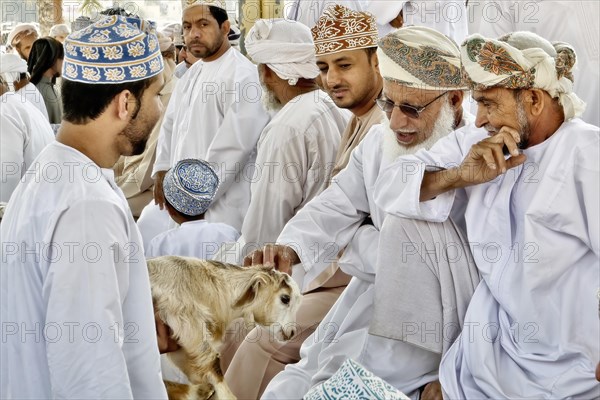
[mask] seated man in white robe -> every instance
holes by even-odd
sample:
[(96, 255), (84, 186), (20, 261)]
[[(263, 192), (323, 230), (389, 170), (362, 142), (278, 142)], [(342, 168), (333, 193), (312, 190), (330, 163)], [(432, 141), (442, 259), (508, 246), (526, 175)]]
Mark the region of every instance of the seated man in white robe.
[[(270, 264), (281, 270), (290, 271), (303, 288), (309, 285), (335, 257), (340, 248), (345, 247), (345, 251), (339, 262), (340, 268), (354, 278), (314, 333), (302, 344), (299, 363), (290, 365), (273, 379), (263, 394), (264, 399), (298, 398), (303, 396), (313, 387), (329, 379), (348, 358), (352, 358), (399, 389), (416, 399), (421, 388), (436, 379), (441, 355), (436, 352), (410, 344), (370, 335), (368, 331), (372, 315), (377, 251), (385, 213), (374, 204), (373, 188), (381, 170), (399, 155), (412, 153), (422, 148), (428, 148), (455, 128), (465, 124), (462, 104), (465, 85), (462, 78), (458, 47), (453, 41), (437, 31), (422, 27), (407, 27), (398, 30), (380, 40), (378, 52), (379, 66), (384, 80), (383, 93), (376, 103), (387, 114), (381, 125), (375, 125), (352, 154), (348, 166), (338, 174), (329, 188), (310, 203), (290, 221), (278, 239), (277, 245), (269, 245), (252, 256), (255, 262)], [(463, 259), (459, 269), (468, 270), (467, 259)], [(416, 309), (421, 299), (414, 299), (412, 304)], [(427, 62), (420, 61), (424, 53), (428, 55)]]
[[(402, 158), (382, 173), (375, 191), (376, 203), (393, 215), (437, 222), (446, 221), (451, 211), (461, 209), (465, 219), (467, 236), (482, 281), (475, 292), (466, 313), (463, 331), (446, 355), (440, 367), (440, 377), (445, 399), (508, 398), (530, 399), (549, 398), (598, 398), (600, 385), (594, 378), (594, 371), (600, 357), (600, 327), (598, 312), (600, 190), (600, 129), (577, 118), (586, 106), (573, 92), (575, 52), (571, 46), (561, 42), (551, 43), (531, 32), (515, 32), (494, 40), (473, 34), (461, 47), (461, 58), (479, 108), (475, 125), (456, 131), (431, 149)], [(443, 171), (433, 171), (427, 166), (436, 166)], [(404, 178), (405, 186), (395, 183)]]
[(234, 241), (238, 238), (239, 234), (233, 227), (222, 223), (210, 223), (204, 219), (205, 213), (211, 205), (220, 182), (213, 168), (205, 161), (193, 159), (187, 159), (179, 162), (166, 173), (163, 183), (165, 205), (170, 216), (179, 226), (158, 235), (152, 240), (146, 251), (146, 258), (171, 255), (209, 259), (216, 253), (223, 243)]
[[(103, 18), (86, 29), (72, 33), (66, 40), (62, 97), (65, 106), (62, 123), (55, 142), (46, 146), (14, 192), (1, 223), (2, 255), (0, 262), (0, 323), (3, 333), (0, 355), (0, 398), (54, 398), (167, 399), (167, 394), (161, 376), (157, 338), (147, 266), (142, 254), (140, 236), (124, 196), (114, 181), (112, 167), (121, 155), (140, 154), (160, 114), (160, 92), (164, 82), (162, 75), (163, 65), (157, 37), (151, 24), (138, 19), (115, 16)], [(97, 55), (98, 63), (92, 69), (87, 58), (91, 54)]]

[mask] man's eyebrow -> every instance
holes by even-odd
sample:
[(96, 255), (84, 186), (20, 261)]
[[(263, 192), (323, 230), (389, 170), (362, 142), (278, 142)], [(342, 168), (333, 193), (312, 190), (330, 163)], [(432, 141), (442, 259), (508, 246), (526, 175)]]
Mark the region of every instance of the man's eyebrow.
[(493, 103), (495, 103), (495, 101), (489, 98), (484, 95), (478, 96), (474, 96), (473, 94), (472, 98), (477, 102), (481, 102), (486, 101)]

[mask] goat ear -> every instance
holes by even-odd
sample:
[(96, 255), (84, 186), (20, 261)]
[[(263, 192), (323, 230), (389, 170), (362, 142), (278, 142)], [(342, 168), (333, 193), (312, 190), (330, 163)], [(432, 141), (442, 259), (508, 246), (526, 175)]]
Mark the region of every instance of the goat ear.
[(239, 308), (244, 306), (250, 303), (255, 300), (256, 296), (261, 284), (264, 283), (264, 279), (259, 275), (255, 275), (248, 283), (239, 298), (234, 302), (234, 308)]

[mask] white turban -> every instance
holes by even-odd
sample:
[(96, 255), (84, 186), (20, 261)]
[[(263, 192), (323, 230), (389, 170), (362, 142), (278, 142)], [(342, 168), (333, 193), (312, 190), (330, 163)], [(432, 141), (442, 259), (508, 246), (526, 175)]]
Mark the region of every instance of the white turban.
[(463, 77), (460, 59), (460, 50), (454, 41), (436, 30), (426, 27), (418, 26), (402, 27), (379, 40), (378, 54), (380, 70), (383, 78), (404, 85), (426, 90), (466, 90), (468, 86)]
[(23, 72), (28, 75), (27, 70), (27, 63), (19, 56), (15, 54), (10, 53), (0, 55), (0, 74), (5, 82), (8, 84), (10, 89), (14, 90), (13, 86), (14, 82), (19, 81), (20, 76)]
[(468, 37), (461, 47), (461, 58), (472, 89), (483, 90), (494, 87), (502, 87), (515, 90), (536, 88), (544, 90), (553, 98), (558, 98), (563, 108), (566, 121), (579, 116), (585, 111), (585, 104), (573, 91), (574, 80), (572, 72), (576, 62), (576, 54), (573, 48), (569, 44), (561, 42), (550, 43), (545, 39), (531, 32), (515, 32), (497, 39), (489, 39), (477, 34)]
[(59, 25), (55, 25), (50, 29), (49, 36), (54, 37), (61, 35), (63, 36), (67, 36), (71, 33), (68, 26), (65, 24), (57, 24)]
[(398, 17), (403, 8), (406, 1), (392, 0), (371, 0), (367, 6), (367, 11), (374, 15), (378, 24), (383, 25), (389, 24), (393, 20)]
[(310, 29), (301, 23), (283, 19), (277, 19), (269, 20), (259, 19), (255, 23), (245, 40), (245, 45), (249, 56), (258, 64), (265, 64), (281, 78), (288, 81), (290, 85), (295, 85), (300, 78), (315, 79), (319, 74), (319, 70), (316, 64), (315, 48)]
[(19, 40), (15, 40), (19, 36), (27, 35), (31, 33), (35, 33), (39, 37), (39, 33), (35, 25), (27, 23), (21, 23), (16, 26), (12, 29), (7, 37), (6, 44), (7, 48), (9, 46), (13, 48), (17, 44)]

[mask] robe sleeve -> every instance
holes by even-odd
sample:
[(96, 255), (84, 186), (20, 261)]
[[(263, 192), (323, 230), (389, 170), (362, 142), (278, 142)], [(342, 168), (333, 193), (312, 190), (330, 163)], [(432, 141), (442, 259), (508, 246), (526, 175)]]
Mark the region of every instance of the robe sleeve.
[(386, 167), (379, 176), (376, 183), (374, 197), (377, 206), (383, 209), (386, 213), (405, 218), (412, 218), (435, 222), (444, 222), (449, 216), (455, 199), (456, 191), (452, 190), (442, 194), (434, 199), (424, 202), (420, 202), (421, 185), (425, 172), (437, 168), (449, 169), (460, 165), (471, 146), (471, 142), (465, 143), (465, 131), (459, 130), (438, 141), (430, 150), (421, 150), (413, 155), (401, 157)]
[(249, 179), (242, 174), (238, 175), (239, 172), (251, 158), (261, 133), (269, 120), (269, 116), (264, 110), (261, 101), (255, 100), (253, 96), (248, 95), (247, 91), (257, 87), (258, 78), (255, 69), (252, 73), (246, 73), (236, 77), (235, 82), (228, 82), (228, 88), (222, 88), (220, 95), (224, 100), (224, 118), (207, 151), (206, 161), (210, 162), (215, 168), (221, 179), (220, 185), (213, 202), (219, 199), (237, 179)]
[(83, 200), (63, 212), (58, 221), (53, 235), (54, 241), (63, 251), (55, 256), (42, 291), (47, 305), (45, 325), (73, 326), (73, 334), (47, 343), (47, 355), (53, 398), (88, 398), (92, 393), (95, 398), (129, 399), (133, 397), (123, 346), (125, 339), (122, 305), (129, 292), (129, 264), (115, 252), (117, 246), (121, 246), (128, 242), (126, 217), (118, 206), (101, 200)]
[(373, 139), (377, 139), (376, 135), (367, 136), (353, 152), (347, 167), (338, 174), (334, 179), (331, 186), (310, 202), (287, 224), (276, 242), (295, 248), (302, 264), (300, 274), (293, 274), (302, 278), (301, 286), (303, 291), (328, 267), (331, 262), (335, 261), (340, 250), (348, 245), (363, 220), (369, 215), (370, 209), (364, 181), (363, 168), (363, 153), (366, 146), (373, 145)]
[(171, 166), (171, 148), (175, 116), (179, 101), (182, 94), (182, 90), (184, 79), (180, 79), (177, 83), (174, 92), (171, 97), (165, 112), (162, 122), (156, 146), (156, 156), (152, 172), (152, 178), (160, 171), (167, 171)]
[(25, 124), (15, 116), (3, 112), (1, 115), (1, 127), (2, 133), (0, 136), (1, 149), (0, 147), (1, 173), (1, 182), (0, 201), (7, 202), (17, 186), (24, 171), (24, 150), (29, 141), (29, 136)]

